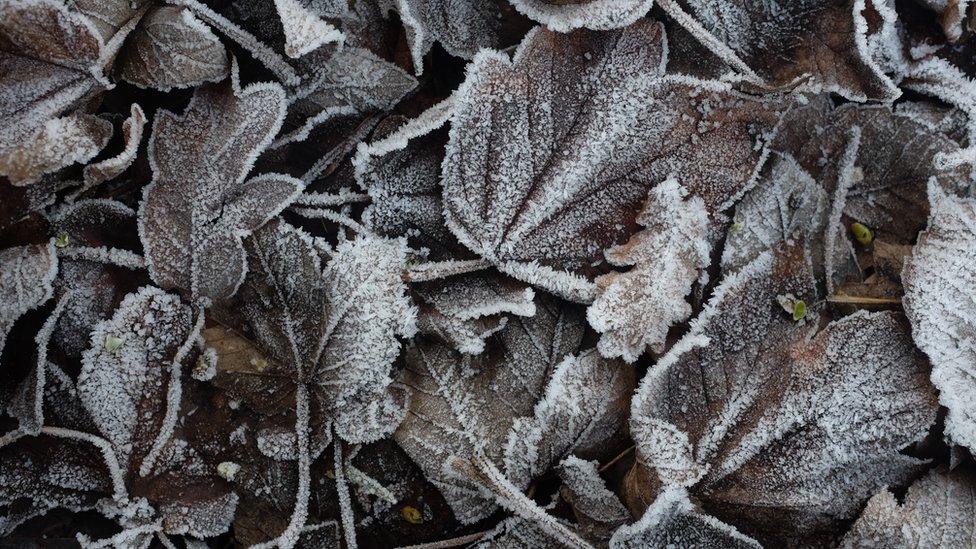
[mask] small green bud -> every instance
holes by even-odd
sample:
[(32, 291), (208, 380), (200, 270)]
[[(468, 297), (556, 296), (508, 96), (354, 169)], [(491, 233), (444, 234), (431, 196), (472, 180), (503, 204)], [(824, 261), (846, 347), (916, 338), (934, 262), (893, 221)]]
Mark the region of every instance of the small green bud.
[(107, 351), (112, 352), (117, 350), (124, 344), (124, 340), (120, 338), (115, 336), (110, 335), (105, 338), (104, 347)]
[(864, 246), (870, 245), (874, 237), (873, 232), (866, 226), (857, 222), (855, 222), (850, 225), (850, 229), (858, 243)]
[(54, 243), (57, 248), (63, 248), (67, 247), (69, 243), (69, 239), (68, 235), (64, 234), (59, 234), (54, 238)]
[(800, 321), (806, 316), (807, 312), (807, 308), (805, 302), (802, 300), (796, 300), (793, 304), (792, 316), (794, 321)]
[(735, 220), (734, 220), (731, 226), (731, 231), (735, 233), (737, 233), (741, 231), (743, 227), (743, 225), (741, 221), (737, 219)]
[(419, 524), (423, 523), (423, 516), (420, 510), (414, 507), (407, 505), (402, 508), (400, 512), (401, 516), (406, 520), (412, 524)]

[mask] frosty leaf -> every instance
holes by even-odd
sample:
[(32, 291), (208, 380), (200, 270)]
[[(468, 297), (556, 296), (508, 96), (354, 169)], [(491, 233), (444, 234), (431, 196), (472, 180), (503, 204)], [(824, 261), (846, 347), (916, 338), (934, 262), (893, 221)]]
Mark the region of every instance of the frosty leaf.
[(280, 364), (286, 366), (288, 380), (309, 386), (311, 395), (335, 421), (338, 435), (351, 442), (373, 441), (391, 432), (399, 422), (403, 411), (391, 389), (390, 367), (401, 349), (397, 338), (413, 336), (416, 313), (405, 293), (406, 288), (400, 277), (405, 262), (406, 248), (404, 242), (363, 235), (339, 245), (325, 267), (321, 268), (317, 248), (308, 235), (282, 222), (275, 222), (255, 235), (248, 244), (251, 267), (243, 290), (244, 312), (259, 344)]
[(534, 293), (531, 289), (502, 275), (473, 273), (435, 281), (415, 284), (412, 288), (426, 306), (421, 308), (417, 326), (421, 332), (440, 337), (463, 353), (478, 354), (485, 349), (485, 339), (505, 326), (507, 319), (503, 314), (512, 314), (520, 316), (531, 316), (535, 314)]
[(776, 124), (776, 107), (732, 93), (722, 84), (664, 75), (665, 54), (662, 28), (650, 21), (641, 21), (623, 30), (603, 33), (580, 31), (568, 36), (537, 28), (526, 37), (511, 60), (500, 52), (482, 51), (468, 69), (467, 78), (456, 94), (450, 139), (443, 167), (444, 207), (448, 226), (467, 247), (513, 276), (579, 302), (593, 299), (593, 288), (580, 277), (606, 247), (633, 231), (638, 208), (653, 186), (673, 176), (703, 201), (708, 212), (723, 209), (746, 187), (763, 155), (757, 139)]
[(732, 527), (700, 511), (689, 501), (687, 492), (683, 488), (671, 487), (662, 492), (637, 523), (620, 527), (610, 540), (610, 549), (635, 549), (647, 547), (668, 547), (679, 546), (685, 548), (705, 549), (712, 547), (743, 549), (758, 549), (762, 547), (758, 542), (742, 534)]
[(608, 541), (612, 532), (631, 519), (631, 515), (615, 493), (607, 488), (598, 471), (597, 462), (583, 460), (571, 455), (561, 462), (558, 469), (560, 479), (564, 482), (559, 494), (571, 505), (580, 528), (586, 532), (586, 539), (597, 540), (604, 543)]
[(97, 501), (112, 491), (112, 484), (98, 450), (86, 442), (58, 439), (43, 435), (39, 437), (23, 437), (0, 448), (0, 459), (4, 465), (0, 470), (0, 504), (5, 510), (0, 518), (0, 535), (8, 536), (19, 525), (29, 519), (43, 514), (59, 506), (74, 511), (92, 509)]
[(107, 42), (135, 18), (141, 16), (142, 9), (148, 5), (152, 4), (155, 0), (69, 0), (65, 3), (72, 9), (85, 15), (91, 23), (99, 32), (104, 42)]
[(224, 79), (228, 74), (230, 65), (225, 48), (208, 26), (198, 19), (186, 8), (170, 6), (160, 6), (150, 9), (141, 19), (127, 40), (117, 60), (115, 69), (121, 78), (140, 87), (146, 87), (167, 91), (173, 88), (193, 87), (206, 82), (216, 82)]
[(345, 39), (340, 31), (319, 17), (323, 16), (329, 18), (341, 16), (349, 7), (344, 0), (273, 0), (281, 21), (285, 37), (285, 52), (289, 57), (298, 58), (314, 50), (324, 44), (332, 42), (341, 42)]
[(598, 454), (602, 446), (622, 429), (635, 382), (633, 369), (622, 362), (604, 359), (594, 349), (564, 359), (552, 373), (541, 399), (536, 403), (533, 415), (516, 419), (510, 430), (504, 456), (506, 476), (517, 486), (527, 486), (532, 479), (540, 476), (570, 453), (583, 456)]
[[(966, 18), (967, 6), (972, 14), (972, 9), (969, 5), (971, 0), (920, 0), (920, 3), (925, 5), (932, 10), (940, 15), (939, 20), (946, 38), (950, 42), (957, 42), (962, 36), (965, 29), (963, 24)], [(970, 22), (968, 27), (972, 28), (972, 23)]]
[(291, 102), (285, 127), (298, 127), (277, 141), (276, 147), (290, 140), (304, 140), (312, 129), (326, 121), (339, 116), (368, 113), (391, 108), (418, 85), (416, 79), (394, 64), (386, 61), (368, 50), (355, 47), (345, 47), (336, 52), (322, 51), (307, 56), (302, 62), (311, 65), (303, 83), (291, 91)]
[[(824, 182), (824, 173), (837, 167), (837, 163), (849, 141), (850, 128), (860, 128), (860, 144), (856, 151), (853, 181), (847, 192), (843, 213), (854, 220), (862, 223), (892, 243), (911, 243), (923, 225), (929, 211), (925, 191), (928, 180), (933, 176), (947, 189), (958, 190), (968, 188), (968, 176), (961, 167), (946, 171), (937, 168), (935, 161), (937, 155), (959, 151), (959, 145), (949, 138), (908, 117), (894, 113), (888, 106), (863, 106), (850, 104), (834, 109), (826, 97), (818, 97), (807, 106), (794, 110), (785, 118), (773, 148), (791, 154), (814, 179)], [(827, 185), (826, 191), (832, 194), (835, 188)]]
[(233, 295), (245, 277), (246, 265), (241, 239), (280, 211), (300, 192), (303, 183), (291, 177), (277, 174), (266, 174), (244, 181), (256, 158), (280, 127), (285, 107), (284, 91), (276, 84), (253, 84), (241, 90), (235, 75), (228, 83), (199, 87), (182, 117), (163, 110), (157, 112), (148, 147), (154, 181), (145, 188), (139, 214), (139, 233), (145, 249), (147, 266), (153, 279), (164, 288), (177, 288), (197, 299), (222, 299)]
[[(73, 297), (59, 320), (53, 338), (55, 347), (72, 358), (79, 358), (89, 345), (90, 334), (95, 324), (109, 315), (127, 293), (147, 281), (129, 269), (88, 260), (62, 257), (55, 285), (56, 294), (60, 297), (70, 292)], [(123, 204), (110, 199), (83, 200), (59, 209), (50, 216), (52, 233), (65, 239), (64, 251), (87, 246), (101, 248), (108, 246), (123, 249), (137, 249), (138, 243), (135, 233), (135, 212)]]
[[(583, 327), (579, 312), (550, 299), (537, 304), (536, 315), (528, 318), (513, 317), (488, 350), (497, 349), (498, 353), (489, 352), (475, 357), (460, 354), (442, 345), (424, 342), (407, 351), (407, 367), (400, 380), (413, 390), (407, 416), (394, 434), (396, 440), (440, 490), (460, 522), (471, 523), (489, 515), (496, 507), (495, 502), (479, 490), (479, 485), (450, 468), (453, 457), (470, 459), (482, 453), (498, 466), (502, 465), (510, 431), (517, 417), (530, 416), (536, 403), (543, 395), (548, 378), (565, 357), (577, 349), (582, 337)], [(576, 364), (575, 359), (569, 359), (570, 367)]]
[(528, 28), (526, 22), (518, 16), (506, 0), (395, 0), (395, 6), (405, 27), (416, 74), (423, 73), (423, 58), (430, 50), (434, 41), (439, 42), (450, 54), (470, 60), (481, 48), (500, 48), (509, 46), (517, 41)]
[(4, 347), (6, 338), (16, 321), (21, 315), (47, 301), (53, 294), (53, 282), (58, 271), (58, 261), (53, 243), (42, 245), (31, 245), (0, 250), (0, 352)]
[[(101, 434), (107, 439), (119, 462), (130, 495), (147, 499), (159, 514), (166, 532), (172, 534), (187, 534), (197, 537), (213, 536), (225, 532), (233, 518), (237, 497), (224, 486), (214, 484), (213, 472), (193, 447), (174, 434), (181, 395), (180, 375), (188, 345), (195, 341), (199, 324), (194, 327), (190, 307), (181, 303), (178, 297), (151, 286), (146, 286), (125, 298), (111, 319), (99, 323), (92, 332), (90, 349), (84, 354), (77, 384), (78, 395)], [(115, 349), (105, 343), (112, 337), (122, 341)]]
[(83, 163), (97, 155), (111, 137), (112, 127), (110, 123), (97, 117), (86, 114), (74, 113), (63, 117), (47, 120), (33, 134), (20, 136), (20, 146), (13, 150), (5, 151), (0, 159), (0, 172), (8, 176), (15, 183), (31, 182), (42, 174), (53, 172), (75, 163)]
[(962, 468), (950, 471), (941, 466), (910, 486), (901, 504), (890, 491), (884, 490), (870, 499), (861, 515), (844, 539), (844, 546), (863, 548), (907, 549), (917, 547), (963, 547), (972, 545), (976, 539), (976, 530), (973, 525), (973, 518), (976, 514), (976, 499), (973, 492), (976, 479), (972, 473)]
[[(125, 298), (111, 319), (99, 323), (92, 332), (89, 350), (84, 353), (82, 370), (77, 381), (79, 395), (99, 429), (112, 445), (119, 460), (123, 465), (138, 470), (144, 457), (148, 454), (156, 438), (156, 434), (163, 426), (163, 413), (167, 407), (167, 387), (170, 375), (170, 364), (192, 329), (191, 308), (180, 303), (178, 296), (147, 286)], [(113, 350), (106, 348), (106, 341), (111, 337), (121, 339), (122, 344)]]
[[(468, 257), (470, 253), (456, 239), (445, 224), (441, 199), (440, 176), (447, 136), (443, 127), (452, 114), (453, 101), (449, 99), (435, 105), (420, 115), (368, 145), (360, 146), (354, 160), (356, 182), (371, 195), (372, 202), (363, 215), (363, 223), (370, 229), (387, 236), (406, 236), (413, 247), (426, 249), (430, 260), (444, 260)], [(385, 122), (376, 131), (381, 133), (390, 122)]]
[(0, 173), (17, 186), (33, 183), (46, 173), (92, 158), (104, 145), (111, 132), (111, 124), (89, 115), (71, 112), (106, 86), (98, 65), (103, 45), (98, 33), (85, 17), (69, 11), (62, 5), (52, 0), (4, 1), (0, 5), (0, 65), (4, 75), (0, 88)]
[(810, 77), (807, 85), (815, 90), (836, 93), (852, 100), (862, 101), (867, 100), (891, 101), (900, 95), (898, 89), (872, 60), (866, 44), (867, 23), (862, 14), (865, 5), (854, 0), (824, 2), (817, 0), (801, 0), (782, 4), (752, 0), (744, 2), (697, 0), (667, 0), (660, 5), (727, 64), (738, 70), (742, 61), (770, 86), (784, 86)]
[(653, 1), (647, 0), (512, 0), (513, 5), (520, 11), (529, 17), (542, 23), (552, 30), (566, 33), (578, 28), (586, 28), (596, 30), (607, 30), (627, 26), (646, 14), (651, 8)]
[(904, 308), (913, 328), (914, 341), (932, 360), (932, 381), (940, 393), (940, 402), (949, 409), (944, 432), (954, 441), (971, 448), (976, 447), (976, 411), (972, 396), (976, 389), (971, 376), (976, 369), (976, 273), (972, 267), (976, 254), (976, 200), (948, 195), (935, 182), (928, 184), (931, 209), (928, 227), (920, 236), (902, 272), (902, 281), (905, 289)]
[(646, 228), (633, 236), (626, 244), (609, 248), (605, 253), (608, 262), (618, 267), (633, 266), (627, 273), (611, 273), (597, 278), (598, 296), (586, 313), (591, 326), (602, 334), (597, 347), (604, 357), (622, 357), (629, 362), (635, 361), (649, 345), (656, 352), (661, 352), (669, 327), (686, 319), (691, 313), (691, 306), (684, 300), (701, 269), (708, 267), (711, 248), (707, 233), (709, 218), (703, 202), (698, 196), (687, 198), (687, 191), (672, 178), (652, 189), (647, 202), (636, 220)]
[[(636, 484), (636, 499), (646, 506), (661, 484), (688, 487), (706, 511), (752, 535), (780, 539), (806, 535), (852, 517), (866, 496), (886, 484), (902, 481), (919, 469), (921, 462), (897, 452), (923, 436), (934, 419), (937, 405), (921, 355), (913, 348), (908, 330), (894, 313), (858, 313), (829, 324), (814, 337), (817, 322), (798, 323), (775, 301), (777, 296), (790, 294), (810, 304), (816, 303), (815, 284), (802, 248), (784, 246), (774, 254), (767, 252), (721, 283), (705, 311), (692, 323), (692, 329), (648, 373), (635, 396), (630, 427), (638, 448), (638, 463), (629, 475)], [(812, 318), (819, 308), (810, 306), (806, 317)]]
[(143, 131), (146, 121), (146, 117), (139, 104), (133, 103), (131, 107), (131, 114), (123, 124), (124, 149), (117, 155), (89, 165), (84, 168), (84, 187), (81, 192), (101, 183), (119, 176), (135, 161), (139, 145), (142, 139)]
[(826, 191), (790, 156), (775, 158), (771, 163), (770, 174), (761, 180), (755, 189), (746, 194), (736, 207), (733, 226), (728, 233), (722, 259), (722, 269), (726, 274), (739, 270), (764, 252), (773, 248), (781, 242), (804, 242), (822, 230), (829, 206), (829, 198)]

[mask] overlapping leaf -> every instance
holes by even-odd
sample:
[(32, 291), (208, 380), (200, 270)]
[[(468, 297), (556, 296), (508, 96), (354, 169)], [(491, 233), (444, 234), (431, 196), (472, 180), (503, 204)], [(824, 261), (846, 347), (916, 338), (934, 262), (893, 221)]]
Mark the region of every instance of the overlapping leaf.
[(78, 110), (108, 85), (102, 73), (103, 40), (88, 20), (52, 0), (0, 1), (0, 68), (5, 76), (0, 81), (0, 173), (18, 186), (36, 182), (41, 176), (77, 162), (87, 162), (105, 146), (111, 133), (111, 124), (97, 117)]
[(569, 36), (538, 29), (525, 38), (511, 61), (505, 54), (487, 51), (476, 57), (457, 95), (443, 172), (445, 216), (449, 227), (467, 247), (513, 276), (577, 301), (593, 300), (594, 286), (580, 276), (606, 247), (634, 230), (637, 210), (653, 186), (672, 176), (703, 202), (709, 213), (723, 208), (746, 188), (762, 156), (761, 137), (776, 125), (776, 106), (734, 94), (721, 84), (663, 74), (666, 57), (661, 26), (643, 20), (623, 30), (601, 33), (578, 31)]
[(53, 283), (58, 271), (58, 260), (53, 242), (43, 245), (35, 245), (10, 248), (0, 251), (0, 351), (2, 351), (9, 333), (17, 319), (23, 314), (48, 300), (53, 294)]
[(580, 1), (552, 0), (513, 0), (513, 4), (517, 9), (533, 19), (539, 21), (551, 29), (560, 32), (569, 32), (578, 28), (586, 28), (596, 30), (605, 30), (627, 26), (646, 14), (652, 6), (652, 0), (584, 0)]
[(243, 280), (247, 267), (241, 240), (284, 208), (300, 191), (303, 185), (298, 179), (278, 174), (264, 174), (244, 181), (257, 156), (269, 143), (282, 124), (285, 106), (284, 92), (278, 84), (253, 84), (241, 90), (235, 75), (228, 83), (200, 87), (182, 117), (166, 111), (157, 112), (149, 145), (149, 154), (154, 180), (145, 189), (139, 213), (139, 231), (146, 253), (147, 266), (154, 280), (164, 288), (176, 288), (196, 299), (224, 299), (234, 294)]
[[(799, 538), (853, 517), (868, 494), (882, 486), (906, 480), (923, 463), (897, 452), (923, 436), (934, 419), (937, 406), (922, 358), (912, 345), (907, 327), (894, 313), (857, 314), (835, 321), (816, 334), (816, 322), (797, 322), (778, 305), (777, 296), (792, 296), (812, 304), (817, 300), (815, 286), (803, 248), (782, 246), (775, 253), (766, 252), (720, 285), (709, 305), (682, 340), (648, 372), (635, 397), (630, 426), (638, 447), (638, 464), (630, 474), (630, 504), (640, 509), (649, 504), (663, 486), (685, 486), (701, 500), (706, 511), (750, 534), (767, 539)], [(817, 308), (810, 306), (806, 318), (814, 318)]]
[(955, 442), (973, 448), (976, 444), (976, 415), (972, 395), (976, 389), (971, 376), (976, 369), (976, 313), (973, 308), (976, 298), (976, 272), (971, 268), (976, 258), (976, 200), (946, 194), (934, 180), (929, 186), (931, 209), (928, 227), (920, 236), (901, 275), (905, 290), (904, 303), (906, 313), (912, 324), (914, 341), (932, 360), (932, 381), (939, 390), (941, 403), (948, 408), (945, 433)]

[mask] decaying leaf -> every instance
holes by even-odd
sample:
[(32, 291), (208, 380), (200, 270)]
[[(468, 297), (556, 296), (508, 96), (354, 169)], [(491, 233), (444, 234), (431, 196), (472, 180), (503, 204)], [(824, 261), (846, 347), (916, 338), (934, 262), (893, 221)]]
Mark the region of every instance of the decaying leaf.
[[(125, 298), (112, 318), (97, 325), (92, 333), (91, 346), (83, 357), (83, 366), (77, 382), (77, 391), (82, 403), (100, 432), (108, 442), (117, 462), (108, 465), (111, 472), (124, 478), (129, 497), (127, 501), (115, 501), (120, 521), (125, 528), (144, 526), (158, 520), (166, 533), (207, 537), (221, 534), (230, 526), (238, 498), (224, 485), (215, 483), (215, 474), (187, 442), (177, 437), (182, 368), (190, 347), (199, 335), (200, 324), (194, 325), (190, 307), (182, 304), (177, 296), (147, 286)], [(142, 498), (153, 507), (146, 509), (138, 502)]]
[(742, 534), (732, 527), (700, 511), (689, 501), (687, 492), (681, 487), (669, 487), (663, 491), (647, 509), (641, 519), (634, 524), (623, 526), (614, 533), (609, 545), (611, 549), (635, 549), (649, 547), (671, 547), (676, 546), (694, 548), (720, 547), (742, 549), (757, 549), (763, 546), (751, 538)]
[(17, 186), (36, 182), (41, 176), (77, 162), (85, 162), (95, 156), (106, 144), (112, 131), (110, 122), (78, 110), (108, 86), (100, 65), (104, 42), (89, 20), (53, 0), (4, 0), (0, 5), (0, 69), (4, 77), (0, 80), (0, 173)]
[(412, 58), (417, 74), (423, 74), (424, 57), (430, 50), (434, 42), (439, 42), (450, 54), (470, 60), (481, 48), (501, 48), (514, 44), (529, 26), (517, 17), (511, 5), (503, 0), (394, 0), (394, 5), (406, 29)]
[(611, 273), (597, 278), (598, 293), (595, 302), (586, 310), (590, 326), (602, 333), (598, 346), (600, 353), (607, 357), (621, 357), (632, 363), (649, 347), (656, 352), (661, 352), (668, 329), (674, 324), (688, 318), (692, 309), (685, 299), (701, 270), (708, 266), (711, 247), (708, 237), (708, 213), (700, 197), (687, 197), (687, 191), (671, 178), (654, 188), (636, 221), (646, 228), (633, 236), (626, 244), (609, 248), (605, 253), (608, 262), (618, 267), (633, 266), (627, 273)]
[(477, 484), (449, 467), (453, 457), (471, 459), (482, 452), (497, 466), (502, 467), (509, 433), (517, 418), (531, 416), (534, 407), (542, 396), (549, 376), (566, 357), (577, 350), (582, 337), (583, 326), (580, 311), (551, 301), (537, 303), (535, 316), (527, 318), (512, 318), (504, 330), (496, 336), (498, 343), (491, 346), (500, 356), (479, 355), (475, 357), (458, 353), (443, 345), (424, 342), (408, 350), (407, 366), (400, 380), (412, 389), (409, 412), (393, 436), (444, 495), (458, 519), (466, 524), (490, 515), (497, 505), (491, 497), (479, 491)]
[(940, 392), (940, 401), (948, 410), (945, 428), (946, 434), (955, 442), (971, 448), (976, 447), (976, 412), (973, 395), (976, 390), (971, 374), (976, 368), (976, 272), (972, 267), (976, 257), (976, 199), (960, 198), (946, 193), (934, 180), (928, 187), (931, 211), (927, 228), (920, 236), (902, 272), (902, 280), (905, 290), (904, 303), (905, 311), (912, 324), (914, 341), (932, 360), (932, 381)]
[(242, 238), (265, 223), (296, 197), (303, 187), (301, 181), (285, 175), (268, 173), (244, 181), (257, 156), (269, 143), (281, 125), (285, 108), (285, 94), (278, 84), (253, 84), (241, 89), (235, 74), (228, 83), (200, 86), (182, 117), (166, 111), (157, 111), (148, 150), (154, 180), (145, 189), (139, 211), (139, 234), (145, 248), (147, 266), (153, 279), (165, 289), (176, 288), (196, 299), (218, 300), (232, 296), (243, 281), (247, 269)]
[(123, 123), (124, 149), (117, 155), (86, 166), (84, 170), (84, 186), (81, 192), (120, 175), (133, 164), (136, 158), (138, 149), (142, 139), (143, 130), (147, 120), (142, 108), (134, 102), (131, 107), (131, 114)]
[(698, 0), (665, 0), (659, 4), (693, 35), (734, 70), (748, 71), (770, 86), (783, 86), (805, 81), (813, 90), (835, 93), (856, 101), (873, 100), (890, 101), (898, 97), (900, 91), (873, 61), (867, 47), (867, 25), (864, 14), (864, 3), (856, 0), (801, 0), (784, 3), (773, 3), (756, 0), (737, 2)]
[[(225, 48), (210, 28), (197, 18), (187, 8), (171, 6), (159, 6), (149, 10), (141, 18), (122, 48), (116, 62), (115, 70), (122, 79), (141, 87), (149, 87), (165, 91), (174, 88), (192, 87), (203, 83), (220, 81), (228, 75), (230, 64)], [(121, 3), (129, 4), (129, 0), (116, 0)]]
[(936, 159), (939, 154), (949, 154), (959, 150), (959, 144), (948, 137), (907, 116), (901, 115), (886, 106), (868, 106), (849, 104), (834, 108), (826, 97), (818, 97), (808, 105), (794, 110), (786, 116), (772, 147), (793, 156), (800, 165), (832, 195), (837, 183), (831, 184), (827, 172), (836, 169), (850, 140), (850, 128), (859, 128), (860, 135), (850, 187), (847, 191), (843, 213), (893, 243), (911, 243), (929, 215), (926, 187), (930, 178), (935, 177), (944, 188), (954, 193), (968, 188), (969, 177), (962, 167), (944, 171), (937, 166)]
[(973, 518), (976, 513), (976, 498), (974, 494), (976, 479), (971, 471), (960, 469), (949, 471), (942, 466), (911, 485), (901, 504), (890, 491), (884, 490), (870, 499), (859, 517), (845, 537), (844, 542), (845, 547), (900, 549), (919, 547), (965, 547), (973, 544), (976, 539), (976, 529), (973, 525)]
[(477, 55), (455, 97), (450, 138), (443, 166), (444, 206), (448, 227), (467, 247), (508, 274), (576, 301), (591, 301), (596, 287), (581, 275), (601, 256), (603, 249), (633, 231), (639, 206), (653, 186), (673, 176), (694, 196), (699, 196), (710, 213), (724, 208), (747, 187), (763, 155), (760, 142), (777, 120), (776, 105), (737, 95), (720, 83), (663, 74), (666, 58), (661, 26), (650, 21), (641, 21), (623, 30), (604, 33), (578, 31), (568, 36), (537, 28), (526, 37), (511, 60), (501, 52), (485, 51)]
[(652, 6), (653, 0), (513, 0), (513, 5), (529, 17), (542, 23), (552, 30), (566, 33), (578, 28), (586, 28), (596, 30), (607, 30), (627, 26), (646, 14)]
[[(854, 517), (864, 499), (882, 486), (907, 480), (924, 462), (897, 453), (923, 436), (934, 420), (937, 404), (921, 355), (913, 348), (907, 326), (893, 313), (858, 313), (830, 323), (816, 334), (817, 323), (797, 322), (777, 304), (777, 296), (789, 295), (816, 304), (815, 284), (803, 248), (784, 246), (773, 253), (767, 252), (721, 283), (709, 304), (686, 335), (648, 372), (634, 399), (630, 427), (638, 447), (638, 463), (631, 472), (630, 506), (642, 509), (667, 486), (686, 486), (707, 512), (749, 534), (766, 540), (804, 536)], [(808, 318), (818, 313), (819, 306), (807, 311)]]
[(18, 318), (25, 313), (47, 301), (54, 293), (53, 283), (58, 271), (58, 260), (53, 242), (47, 244), (17, 247), (0, 250), (0, 352), (4, 347), (7, 336)]
[(485, 350), (485, 340), (505, 327), (508, 319), (506, 315), (533, 316), (536, 312), (533, 289), (501, 275), (490, 273), (474, 273), (441, 280), (415, 284), (413, 288), (420, 301), (424, 303), (419, 312), (418, 327), (421, 333), (440, 338), (462, 353), (479, 354)]
[(369, 442), (390, 434), (403, 416), (403, 405), (391, 387), (390, 368), (400, 349), (399, 338), (414, 335), (416, 314), (405, 293), (407, 288), (400, 278), (405, 260), (406, 249), (403, 242), (364, 235), (340, 245), (330, 253), (328, 263), (322, 267), (317, 246), (307, 234), (282, 222), (272, 222), (247, 242), (251, 268), (242, 291), (243, 309), (259, 346), (283, 369), (279, 383), (308, 385), (312, 400), (328, 414), (340, 436), (351, 442)]

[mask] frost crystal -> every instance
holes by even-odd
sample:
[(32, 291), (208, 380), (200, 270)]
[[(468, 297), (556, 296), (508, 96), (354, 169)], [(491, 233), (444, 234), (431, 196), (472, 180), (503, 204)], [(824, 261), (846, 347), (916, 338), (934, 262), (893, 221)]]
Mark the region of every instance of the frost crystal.
[(853, 100), (863, 101), (867, 99), (891, 101), (901, 93), (873, 61), (867, 48), (867, 24), (862, 14), (864, 3), (858, 0), (823, 2), (819, 0), (801, 0), (784, 3), (750, 0), (743, 2), (724, 0), (666, 0), (660, 5), (707, 47), (732, 67), (740, 70), (743, 64), (772, 86), (795, 83), (810, 75), (813, 81), (806, 84), (815, 90), (837, 93)]
[(154, 180), (145, 189), (139, 213), (139, 234), (145, 248), (147, 265), (154, 280), (164, 288), (177, 288), (197, 299), (223, 299), (233, 295), (243, 280), (247, 268), (241, 238), (262, 225), (295, 198), (304, 186), (299, 180), (281, 174), (266, 174), (244, 181), (257, 156), (269, 143), (280, 127), (284, 115), (285, 99), (282, 88), (276, 84), (253, 84), (241, 90), (235, 74), (229, 83), (199, 87), (182, 117), (166, 111), (157, 112), (148, 149)]
[(673, 487), (664, 490), (661, 494), (647, 510), (639, 521), (631, 525), (623, 526), (614, 533), (609, 545), (610, 549), (637, 549), (647, 547), (718, 547), (740, 549), (758, 549), (762, 547), (758, 542), (742, 534), (732, 527), (700, 511), (689, 501), (687, 492), (683, 488)]
[(915, 342), (932, 360), (932, 381), (940, 392), (940, 401), (948, 410), (945, 429), (953, 441), (971, 448), (976, 447), (976, 409), (973, 398), (976, 387), (970, 374), (976, 369), (976, 283), (976, 224), (976, 200), (946, 194), (934, 180), (928, 185), (931, 208), (928, 227), (919, 237), (910, 259), (906, 262), (902, 275), (905, 292), (904, 301), (905, 311), (912, 325)]
[(563, 0), (512, 0), (513, 5), (520, 11), (555, 31), (566, 33), (578, 28), (586, 28), (596, 30), (605, 30), (627, 26), (646, 14), (652, 6), (653, 0), (586, 0), (571, 2)]

